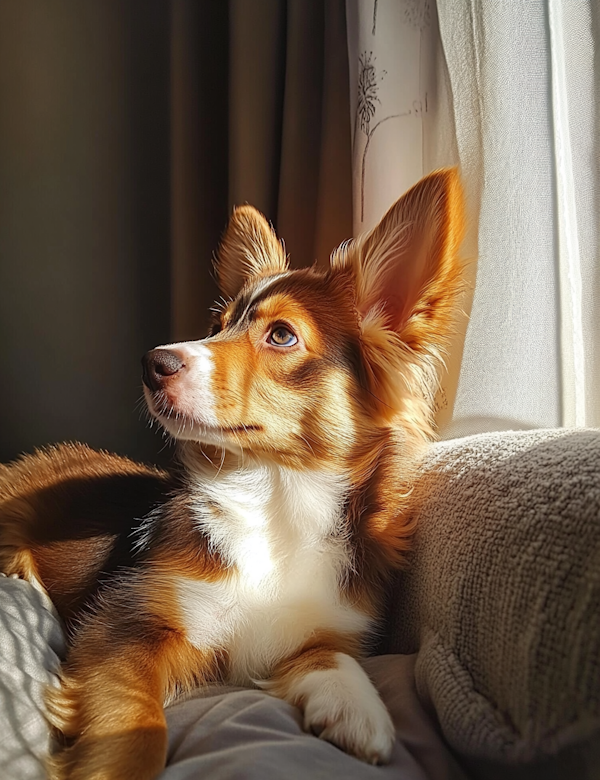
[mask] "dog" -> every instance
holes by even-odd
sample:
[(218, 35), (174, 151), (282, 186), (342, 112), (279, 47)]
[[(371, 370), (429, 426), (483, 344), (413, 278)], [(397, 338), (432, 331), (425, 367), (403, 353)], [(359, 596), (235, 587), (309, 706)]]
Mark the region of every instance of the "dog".
[(265, 218), (247, 204), (234, 210), (215, 260), (222, 300), (206, 339), (157, 347), (143, 357), (144, 392), (149, 412), (177, 443), (180, 468), (167, 472), (77, 444), (57, 445), (23, 457), (0, 471), (0, 567), (46, 589), (66, 626), (69, 647), (59, 686), (46, 696), (51, 722), (62, 736), (50, 770), (60, 780), (151, 780), (164, 769), (167, 745), (164, 704), (212, 680), (260, 687), (302, 709), (305, 729), (369, 763), (388, 763), (394, 740), (393, 722), (373, 685), (357, 661), (381, 618), (383, 597), (390, 574), (403, 560), (414, 529), (411, 492), (423, 451), (435, 437), (433, 402), (440, 367), (452, 334), (462, 293), (464, 270), (459, 254), (464, 222), (462, 193), (456, 169), (445, 169), (426, 176), (395, 203), (373, 230), (333, 251), (329, 266), (290, 270), (284, 248)]

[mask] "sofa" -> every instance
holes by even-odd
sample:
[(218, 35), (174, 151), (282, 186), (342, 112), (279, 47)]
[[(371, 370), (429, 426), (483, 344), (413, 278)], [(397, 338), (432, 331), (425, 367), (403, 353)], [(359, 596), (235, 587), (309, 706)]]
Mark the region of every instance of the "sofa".
[[(259, 690), (210, 687), (168, 707), (169, 759), (163, 780), (247, 778), (382, 780), (401, 778), (405, 780), (600, 780), (600, 430), (562, 430), (488, 433), (435, 444), (427, 456), (412, 495), (418, 521), (413, 550), (389, 590), (386, 615), (364, 664), (392, 714), (398, 733), (391, 764), (380, 768), (364, 764), (302, 730), (299, 711)], [(56, 671), (65, 643), (50, 600), (28, 583), (11, 577), (0, 577), (0, 777), (6, 780), (37, 780), (44, 777), (44, 759), (51, 747), (42, 698), (44, 686), (56, 684)]]

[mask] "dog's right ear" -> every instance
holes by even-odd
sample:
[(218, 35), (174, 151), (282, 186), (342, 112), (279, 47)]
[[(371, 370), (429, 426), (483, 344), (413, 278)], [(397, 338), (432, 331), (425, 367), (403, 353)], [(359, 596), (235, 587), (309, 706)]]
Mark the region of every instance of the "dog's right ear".
[(249, 278), (255, 276), (267, 276), (287, 271), (288, 263), (283, 246), (264, 216), (256, 209), (248, 204), (235, 208), (218, 251), (215, 263), (216, 272), (220, 291), (227, 298), (234, 298)]

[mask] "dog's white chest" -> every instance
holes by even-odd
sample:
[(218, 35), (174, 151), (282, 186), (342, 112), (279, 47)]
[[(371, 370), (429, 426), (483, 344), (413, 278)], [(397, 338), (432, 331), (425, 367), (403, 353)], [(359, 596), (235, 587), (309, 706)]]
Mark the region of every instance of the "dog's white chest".
[(328, 476), (287, 472), (281, 469), (263, 467), (231, 475), (207, 487), (212, 500), (217, 499), (224, 512), (201, 521), (221, 555), (233, 566), (228, 578), (215, 583), (181, 578), (176, 583), (180, 607), (189, 640), (198, 647), (222, 647), (228, 652), (232, 680), (241, 683), (266, 676), (276, 663), (299, 648), (316, 630), (363, 631), (367, 623), (367, 617), (341, 602), (339, 590), (340, 576), (349, 563), (346, 543), (335, 535), (344, 486)]

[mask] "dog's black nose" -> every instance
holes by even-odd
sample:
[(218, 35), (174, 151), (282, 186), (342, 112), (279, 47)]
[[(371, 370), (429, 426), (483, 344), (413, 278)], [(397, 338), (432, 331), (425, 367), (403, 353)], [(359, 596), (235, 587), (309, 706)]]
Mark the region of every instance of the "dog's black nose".
[(155, 349), (146, 353), (142, 359), (143, 372), (142, 376), (144, 384), (150, 389), (155, 391), (160, 389), (165, 379), (179, 372), (184, 365), (182, 358), (175, 352), (165, 349)]

